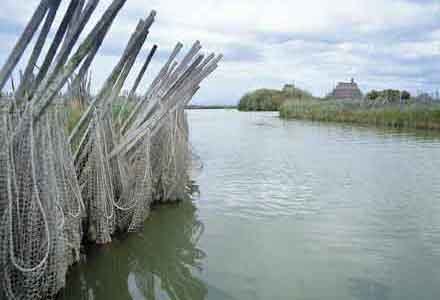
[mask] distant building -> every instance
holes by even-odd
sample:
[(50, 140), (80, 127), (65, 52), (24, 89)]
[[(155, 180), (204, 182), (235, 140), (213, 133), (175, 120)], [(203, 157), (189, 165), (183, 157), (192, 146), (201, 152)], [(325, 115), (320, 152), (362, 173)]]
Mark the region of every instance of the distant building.
[(362, 94), (357, 84), (354, 80), (355, 79), (351, 79), (351, 82), (339, 82), (336, 87), (333, 91), (329, 96), (331, 98), (341, 100), (349, 100), (362, 99)]

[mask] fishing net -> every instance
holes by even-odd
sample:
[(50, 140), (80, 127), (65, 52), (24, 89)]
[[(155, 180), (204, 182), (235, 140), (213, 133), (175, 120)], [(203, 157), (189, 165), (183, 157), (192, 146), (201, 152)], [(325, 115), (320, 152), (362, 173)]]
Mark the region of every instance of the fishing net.
[(82, 142), (81, 151), (75, 164), (78, 176), (78, 180), (81, 187), (83, 199), (88, 213), (86, 218), (87, 230), (87, 234), (89, 239), (98, 243), (107, 243), (111, 241), (111, 235), (114, 231), (115, 217), (113, 204), (114, 200), (113, 183), (111, 176), (109, 163), (107, 159), (107, 145), (105, 137), (106, 133), (104, 129), (104, 124), (95, 118), (91, 122)]
[[(198, 89), (202, 80), (216, 68), (221, 56), (215, 59), (213, 54), (204, 59), (204, 55), (198, 54), (201, 46), (197, 40), (179, 64), (175, 59), (182, 46), (179, 42), (147, 92), (131, 110), (129, 101), (119, 101), (122, 87), (144, 43), (156, 13), (152, 11), (148, 17), (140, 20), (121, 57), (96, 97), (90, 96), (90, 79), (87, 72), (113, 20), (126, 0), (113, 0), (84, 40), (76, 47), (76, 43), (97, 4), (98, 0), (82, 1), (71, 0), (60, 25), (39, 70), (34, 75), (34, 67), (42, 50), (56, 10), (51, 1), (42, 0), (5, 64), (0, 71), (0, 92), (43, 19), (46, 25), (41, 32), (16, 93), (5, 101), (0, 100), (0, 299), (52, 299), (64, 285), (67, 267), (80, 260), (81, 243), (85, 238), (98, 244), (110, 243), (115, 231), (130, 232), (142, 229), (152, 203), (182, 200), (188, 193), (191, 154), (188, 138), (188, 124), (184, 109)], [(155, 50), (154, 45), (129, 95), (134, 99), (136, 89)], [(72, 126), (68, 125), (72, 111), (80, 112), (80, 119)], [(112, 115), (117, 103), (130, 113)], [(61, 92), (68, 82), (67, 93)], [(72, 130), (67, 138), (65, 128)]]
[[(133, 210), (128, 229), (129, 232), (141, 229), (144, 221), (148, 215), (152, 198), (152, 172), (150, 156), (151, 152), (150, 148), (151, 144), (151, 137), (147, 135), (147, 137), (133, 157), (130, 164), (133, 174), (130, 179), (131, 185), (127, 191), (127, 196), (124, 200), (127, 205), (133, 204)], [(123, 211), (127, 209), (120, 209)]]
[(8, 202), (7, 189), (7, 179), (8, 181), (7, 167), (8, 149), (6, 141), (8, 140), (9, 136), (8, 137), (9, 131), (7, 127), (9, 115), (7, 108), (7, 106), (0, 103), (0, 141), (5, 141), (0, 143), (0, 221), (4, 214), (7, 207)]
[[(81, 236), (80, 218), (83, 211), (82, 201), (69, 148), (66, 142), (65, 134), (56, 109), (50, 111), (36, 122), (32, 116), (29, 106), (21, 117), (19, 124), (10, 136), (10, 142), (6, 150), (2, 149), (2, 159), (6, 168), (7, 179), (2, 181), (2, 199), (7, 199), (7, 204), (2, 215), (0, 230), (1, 286), (4, 293), (11, 299), (51, 298), (64, 286), (67, 267), (79, 259)], [(6, 117), (6, 128), (10, 126)]]
[(167, 202), (181, 200), (185, 198), (186, 194), (186, 188), (189, 181), (188, 167), (190, 162), (186, 115), (183, 111), (178, 111), (167, 115), (162, 128), (154, 135), (152, 144), (152, 163), (153, 173), (156, 175), (154, 179), (154, 200), (158, 202)]

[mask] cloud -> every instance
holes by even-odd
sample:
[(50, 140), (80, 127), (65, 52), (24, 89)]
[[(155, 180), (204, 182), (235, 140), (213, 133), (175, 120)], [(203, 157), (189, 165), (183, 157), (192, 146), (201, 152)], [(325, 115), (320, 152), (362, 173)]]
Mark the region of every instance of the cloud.
[[(224, 53), (225, 59), (218, 70), (203, 85), (195, 99), (196, 103), (235, 103), (247, 90), (262, 87), (281, 87), (284, 83), (292, 81), (318, 95), (323, 95), (330, 91), (336, 82), (355, 77), (364, 90), (389, 87), (431, 91), (439, 87), (438, 75), (440, 70), (440, 2), (433, 0), (395, 0), (391, 1), (373, 0), (335, 0), (331, 1), (317, 0), (271, 0), (190, 0), (184, 1), (153, 0), (149, 1), (128, 1), (115, 21), (94, 64), (95, 90), (99, 87), (116, 62), (139, 18), (145, 17), (151, 9), (157, 10), (158, 14), (140, 59), (135, 66), (135, 71), (139, 68), (149, 49), (156, 42), (159, 46), (159, 50), (145, 79), (141, 85), (141, 90), (145, 90), (148, 83), (167, 57), (177, 41), (183, 42), (187, 50), (195, 40), (200, 40), (204, 46), (205, 52), (215, 51)], [(37, 4), (38, 0), (2, 0), (0, 14), (0, 61), (4, 60)], [(88, 28), (94, 24), (111, 0), (101, 0)], [(67, 7), (67, 0), (62, 0), (61, 13)], [(60, 12), (57, 18), (58, 24), (61, 18)], [(130, 75), (129, 84), (134, 76)]]

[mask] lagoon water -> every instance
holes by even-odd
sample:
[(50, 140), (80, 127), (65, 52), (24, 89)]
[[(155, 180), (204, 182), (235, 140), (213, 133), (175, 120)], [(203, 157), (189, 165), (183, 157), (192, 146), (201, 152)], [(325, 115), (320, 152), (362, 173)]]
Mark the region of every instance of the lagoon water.
[(66, 288), (61, 295), (60, 299), (188, 299), (231, 300), (281, 299), (316, 300), (320, 299), (391, 300), (440, 299), (440, 136), (432, 133), (400, 131), (346, 125), (315, 123), (303, 121), (282, 121), (273, 113), (242, 113), (232, 110), (191, 110), (189, 114), (192, 144), (202, 169), (193, 173), (198, 192), (192, 202), (162, 206), (154, 209), (142, 233), (130, 235), (108, 246), (92, 249), (86, 262), (73, 267), (69, 274)]

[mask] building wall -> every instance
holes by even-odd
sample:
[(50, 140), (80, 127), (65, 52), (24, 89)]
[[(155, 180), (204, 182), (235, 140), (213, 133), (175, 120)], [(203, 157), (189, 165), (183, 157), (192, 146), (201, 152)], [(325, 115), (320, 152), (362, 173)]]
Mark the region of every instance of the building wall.
[(356, 83), (352, 82), (354, 83), (339, 83), (332, 93), (332, 97), (336, 99), (345, 100), (360, 99), (362, 98), (362, 94)]

